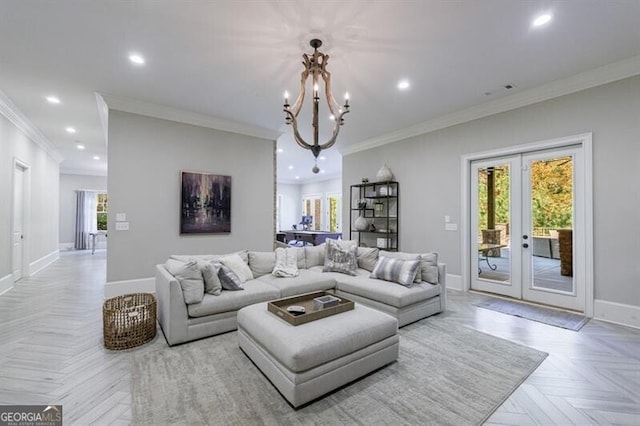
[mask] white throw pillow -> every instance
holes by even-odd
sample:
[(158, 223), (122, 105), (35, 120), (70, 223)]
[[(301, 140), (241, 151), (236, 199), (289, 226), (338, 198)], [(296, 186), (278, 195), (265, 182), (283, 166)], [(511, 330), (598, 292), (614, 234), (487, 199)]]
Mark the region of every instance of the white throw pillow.
[(216, 262), (207, 262), (199, 259), (198, 264), (201, 270), (202, 276), (204, 281), (205, 289), (205, 293), (216, 295), (220, 295), (222, 288), (220, 280), (218, 276), (220, 265), (220, 263)]
[(253, 275), (250, 268), (244, 260), (237, 253), (232, 255), (226, 256), (219, 259), (220, 263), (227, 267), (236, 274), (242, 283), (244, 283), (249, 280), (253, 279)]

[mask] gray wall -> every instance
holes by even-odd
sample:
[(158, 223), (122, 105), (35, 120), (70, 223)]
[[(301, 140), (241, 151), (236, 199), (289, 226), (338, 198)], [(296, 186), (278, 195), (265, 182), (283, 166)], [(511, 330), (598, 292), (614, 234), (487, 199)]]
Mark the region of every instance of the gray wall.
[(29, 248), (28, 259), (30, 264), (57, 251), (58, 247), (58, 197), (59, 191), (58, 182), (59, 166), (58, 162), (31, 140), (2, 114), (0, 114), (0, 279), (11, 273), (11, 238), (13, 187), (13, 162), (16, 158), (30, 165), (30, 212), (28, 220), (28, 232), (25, 236)]
[[(640, 76), (623, 80), (404, 140), (396, 143), (345, 156), (343, 160), (343, 193), (347, 195), (350, 184), (359, 183), (362, 177), (374, 177), (377, 170), (385, 161), (400, 183), (400, 246), (405, 251), (438, 251), (452, 274), (461, 275), (461, 249), (459, 232), (444, 231), (444, 216), (449, 215), (453, 223), (461, 223), (461, 156), (465, 154), (545, 140), (589, 132), (593, 132), (594, 247), (595, 299), (640, 306), (640, 261), (640, 141)], [(343, 219), (348, 217), (347, 206), (343, 206)]]
[[(154, 264), (164, 262), (171, 254), (226, 253), (242, 249), (273, 250), (274, 141), (246, 136), (118, 111), (109, 110), (108, 145), (109, 171), (108, 181), (109, 199), (109, 248), (107, 254), (107, 282), (154, 277)], [(232, 226), (230, 234), (180, 235), (180, 171), (196, 171), (232, 176)], [(115, 213), (126, 213), (130, 231), (115, 231)]]
[(76, 190), (94, 190), (102, 192), (107, 192), (107, 176), (96, 176), (69, 174), (64, 174), (60, 173), (60, 196), (59, 209), (60, 213), (59, 228), (59, 235), (60, 245), (68, 246), (69, 244), (73, 245), (75, 241), (75, 226), (76, 204)]

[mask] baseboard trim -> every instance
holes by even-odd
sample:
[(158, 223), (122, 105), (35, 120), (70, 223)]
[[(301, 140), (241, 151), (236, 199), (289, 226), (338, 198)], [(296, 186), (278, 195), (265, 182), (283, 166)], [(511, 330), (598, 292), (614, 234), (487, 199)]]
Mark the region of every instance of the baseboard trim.
[(0, 278), (0, 295), (4, 294), (5, 293), (13, 288), (13, 277), (12, 273)]
[(616, 324), (640, 329), (640, 307), (636, 306), (601, 300), (596, 299), (594, 302), (594, 319), (600, 320)]
[(75, 248), (75, 244), (72, 242), (68, 243), (60, 243), (59, 246), (59, 251), (65, 251), (72, 250)]
[(139, 279), (107, 282), (105, 286), (105, 298), (109, 298), (126, 294), (143, 292), (144, 293), (155, 293), (155, 278), (153, 277)]
[(52, 263), (58, 260), (60, 256), (60, 250), (56, 250), (45, 256), (35, 261), (30, 263), (29, 268), (29, 276), (35, 274), (48, 266)]
[(462, 285), (462, 279), (461, 275), (447, 274), (446, 281), (446, 288), (454, 290), (461, 291), (463, 290)]

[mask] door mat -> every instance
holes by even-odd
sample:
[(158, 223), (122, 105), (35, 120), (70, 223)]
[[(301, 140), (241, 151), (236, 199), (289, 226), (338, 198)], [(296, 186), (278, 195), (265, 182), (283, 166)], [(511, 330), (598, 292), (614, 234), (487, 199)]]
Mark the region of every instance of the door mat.
[(507, 300), (495, 298), (492, 298), (476, 304), (475, 306), (539, 322), (553, 326), (568, 329), (574, 331), (579, 331), (590, 319), (582, 315), (555, 309)]

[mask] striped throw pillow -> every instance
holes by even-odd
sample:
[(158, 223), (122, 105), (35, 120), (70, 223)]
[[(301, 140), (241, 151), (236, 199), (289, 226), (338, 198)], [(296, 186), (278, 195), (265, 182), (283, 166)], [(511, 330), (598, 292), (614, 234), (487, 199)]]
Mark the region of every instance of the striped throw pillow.
[(370, 276), (370, 278), (378, 279), (397, 283), (407, 287), (411, 287), (419, 267), (420, 267), (420, 260), (406, 260), (389, 258), (382, 256), (380, 256)]

